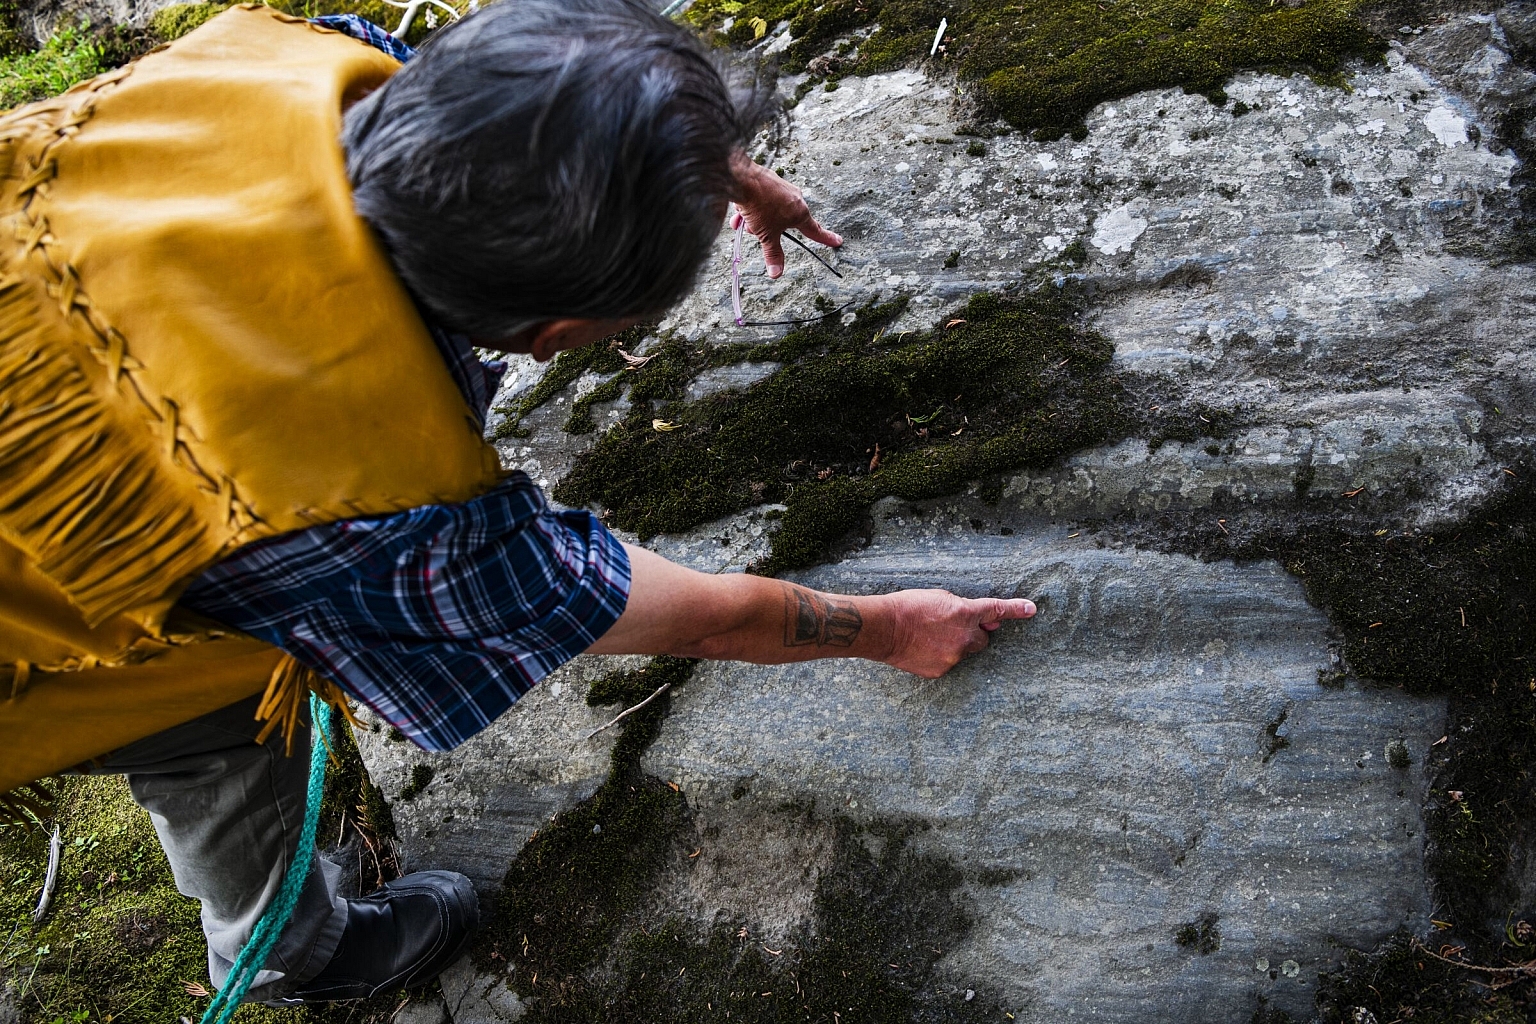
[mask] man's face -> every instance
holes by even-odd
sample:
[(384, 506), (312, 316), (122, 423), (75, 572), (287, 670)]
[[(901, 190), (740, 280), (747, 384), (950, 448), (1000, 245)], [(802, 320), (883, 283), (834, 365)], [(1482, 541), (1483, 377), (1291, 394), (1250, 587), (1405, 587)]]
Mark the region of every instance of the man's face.
[(561, 351), (579, 348), (611, 336), (640, 322), (643, 317), (636, 316), (627, 318), (605, 319), (564, 318), (533, 326), (508, 338), (492, 339), (477, 337), (471, 339), (475, 345), (504, 352), (530, 354), (540, 362), (548, 361)]

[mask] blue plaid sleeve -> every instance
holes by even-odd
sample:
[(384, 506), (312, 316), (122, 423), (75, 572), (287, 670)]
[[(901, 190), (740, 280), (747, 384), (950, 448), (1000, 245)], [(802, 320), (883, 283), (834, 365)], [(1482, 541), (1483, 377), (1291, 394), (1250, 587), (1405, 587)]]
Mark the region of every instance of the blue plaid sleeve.
[(323, 15), (309, 20), (314, 23), (342, 33), (369, 44), (403, 63), (414, 57), (416, 50), (386, 30), (354, 14)]
[(194, 581), (180, 604), (277, 646), (334, 681), (426, 750), (450, 750), (487, 726), (544, 676), (594, 643), (622, 615), (629, 593), (630, 565), (622, 544), (589, 512), (554, 510), (524, 473), (516, 473), (483, 497), (462, 504), (425, 506), (394, 515), (340, 521), (247, 545)]

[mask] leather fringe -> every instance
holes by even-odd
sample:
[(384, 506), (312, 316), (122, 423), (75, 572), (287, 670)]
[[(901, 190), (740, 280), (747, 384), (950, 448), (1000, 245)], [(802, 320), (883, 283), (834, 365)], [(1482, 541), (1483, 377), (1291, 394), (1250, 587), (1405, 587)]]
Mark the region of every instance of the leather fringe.
[(174, 489), (166, 486), (158, 452), (128, 442), (70, 354), (44, 340), (37, 294), (14, 278), (0, 279), (0, 452), (0, 522), (36, 560), (36, 566), (66, 592), (93, 626), (118, 611), (162, 596), (168, 584), (194, 574), (207, 563), (214, 548), (201, 520)]
[(30, 824), (48, 818), (59, 794), (39, 780), (19, 787), (0, 795), (0, 828)]
[(292, 756), (295, 736), (309, 695), (312, 691), (328, 704), (340, 710), (350, 726), (360, 729), (364, 726), (355, 716), (343, 691), (329, 680), (285, 653), (272, 673), (255, 717), (265, 723), (257, 738), (257, 743), (264, 743), (279, 727), (285, 740), (285, 754)]

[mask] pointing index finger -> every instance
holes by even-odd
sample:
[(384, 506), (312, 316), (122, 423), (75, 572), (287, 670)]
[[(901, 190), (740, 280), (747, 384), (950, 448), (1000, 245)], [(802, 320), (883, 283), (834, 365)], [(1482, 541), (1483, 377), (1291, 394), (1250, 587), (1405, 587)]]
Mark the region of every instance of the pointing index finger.
[(1037, 611), (1036, 605), (1031, 600), (1019, 598), (1020, 599), (995, 599), (988, 602), (990, 607), (984, 609), (983, 622), (992, 623), (1013, 619), (1023, 619), (1033, 617)]
[(808, 215), (796, 226), (809, 240), (834, 248), (840, 247), (843, 243), (841, 236), (822, 227), (816, 219)]

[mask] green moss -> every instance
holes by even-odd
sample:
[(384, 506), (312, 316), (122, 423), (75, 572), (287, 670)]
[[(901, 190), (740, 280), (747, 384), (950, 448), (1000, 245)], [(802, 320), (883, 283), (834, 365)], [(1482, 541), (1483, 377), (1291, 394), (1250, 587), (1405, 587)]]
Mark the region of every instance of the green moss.
[(418, 763), (411, 767), (409, 778), (405, 786), (401, 790), (399, 798), (404, 801), (411, 800), (425, 790), (434, 776), (434, 771), (429, 765)]
[[(1130, 430), (1119, 383), (1107, 372), (1113, 348), (1099, 336), (1073, 327), (1070, 304), (1053, 294), (1017, 299), (981, 295), (933, 330), (895, 334), (887, 329), (906, 307), (901, 301), (863, 307), (848, 325), (824, 322), (794, 331), (771, 345), (692, 349), (673, 339), (635, 376), (632, 413), (581, 456), (555, 490), (556, 498), (571, 504), (601, 503), (613, 523), (643, 536), (679, 531), (763, 502), (783, 501), (787, 506), (770, 555), (755, 571), (770, 573), (825, 560), (830, 546), (859, 525), (872, 502), (886, 496), (920, 499), (958, 492), (971, 482), (1008, 469), (1045, 464)], [(787, 364), (751, 388), (682, 401), (686, 381), (703, 368), (745, 358)], [(678, 427), (658, 431), (654, 418)]]
[(0, 59), (0, 107), (7, 108), (21, 105), (62, 92), (71, 86), (101, 73), (109, 68), (103, 56), (100, 40), (83, 25), (64, 27), (35, 52), (22, 52)]
[[(1449, 928), (1439, 942), (1465, 947), (1472, 961), (1496, 965), (1530, 957), (1516, 945), (1515, 924), (1529, 925), (1536, 909), (1521, 902), (1519, 880), (1536, 837), (1536, 596), (1536, 494), (1527, 469), (1519, 467), (1503, 492), (1455, 526), (1424, 533), (1337, 525), (1361, 514), (1352, 508), (1325, 507), (1298, 484), (1299, 519), (1288, 533), (1229, 547), (1223, 541), (1205, 554), (1276, 558), (1302, 580), (1312, 600), (1327, 609), (1340, 638), (1349, 672), (1371, 684), (1450, 698), (1446, 741), (1435, 745), (1423, 757), (1432, 784), (1424, 810), (1426, 867), (1435, 903), (1434, 917)], [(1347, 1020), (1350, 1006), (1367, 1006), (1380, 1020), (1407, 1019), (1406, 1006), (1416, 1021), (1499, 1019), (1507, 1004), (1486, 1002), (1469, 973), (1451, 970), (1415, 954), (1404, 935), (1371, 954), (1353, 952), (1342, 969), (1325, 979), (1324, 1020)], [(1406, 771), (1414, 758), (1400, 741), (1385, 751), (1390, 766)], [(1341, 674), (1327, 669), (1318, 674), (1323, 685), (1339, 685)]]
[[(1241, 70), (1307, 71), (1320, 80), (1338, 83), (1349, 60), (1379, 58), (1384, 49), (1357, 17), (1367, 0), (1316, 0), (1283, 4), (1262, 0), (1149, 0), (1104, 4), (1086, 0), (751, 0), (699, 0), (684, 17), (732, 46), (752, 45), (749, 19), (789, 20), (793, 43), (783, 52), (785, 70), (868, 74), (922, 61), (956, 69), (963, 80), (974, 82), (983, 109), (1016, 127), (1050, 139), (1081, 129), (1084, 116), (1098, 103), (1148, 89), (1181, 86), (1225, 103), (1222, 82)], [(853, 55), (821, 56), (842, 38), (858, 39)], [(928, 57), (941, 17), (950, 24), (939, 55)], [(718, 31), (728, 16), (736, 19), (729, 33)], [(877, 25), (866, 39), (857, 35)]]
[[(51, 914), (39, 927), (31, 923), (47, 860), (47, 832), (38, 827), (0, 829), (0, 984), (15, 987), (20, 1018), (26, 1024), (162, 1024), (184, 1016), (196, 1021), (209, 1000), (187, 993), (185, 982), (210, 987), (197, 901), (179, 895), (148, 815), (134, 803), (121, 776), (100, 776), (63, 779), (53, 819), (64, 839), (64, 851)], [(244, 1005), (234, 1019), (250, 1024), (383, 1024), (401, 1001), (397, 992), (361, 1003), (282, 1010)], [(344, 811), (368, 784), (349, 734), (338, 732), (337, 754), (340, 765), (329, 775), (321, 834), (334, 837)]]
[(197, 28), (216, 15), (229, 8), (229, 4), (214, 2), (176, 3), (160, 9), (152, 16), (148, 24), (149, 30), (165, 42), (175, 40)]
[(9, 57), (26, 52), (32, 48), (32, 40), (26, 25), (26, 14), (18, 0), (0, 0), (0, 59)]
[[(1003, 1017), (995, 1001), (985, 996), (968, 1000), (952, 986), (939, 984), (937, 963), (973, 924), (957, 895), (965, 876), (951, 862), (912, 850), (913, 826), (834, 820), (834, 865), (819, 877), (811, 926), (771, 953), (740, 921), (721, 921), (709, 929), (654, 917), (655, 890), (663, 870), (690, 863), (686, 848), (695, 841), (687, 803), (672, 786), (642, 773), (639, 763), (669, 710), (669, 693), (622, 721), (607, 780), (589, 800), (558, 817), (529, 840), (506, 875), (499, 902), (473, 953), (480, 968), (502, 976), (525, 1001), (534, 1022), (692, 1022), (707, 1018), (751, 1022), (852, 1019), (884, 1022), (993, 1020)], [(587, 703), (634, 707), (666, 683), (680, 687), (694, 670), (693, 661), (658, 657), (640, 671), (614, 673), (593, 683)], [(788, 806), (778, 811), (814, 825), (814, 807)]]
[(971, 1000), (936, 966), (946, 951), (967, 934), (974, 920), (955, 898), (964, 876), (950, 861), (913, 851), (909, 826), (861, 825), (836, 818), (832, 865), (818, 881), (812, 912), (814, 924), (771, 952), (740, 921), (724, 922), (703, 934), (674, 921), (633, 937), (622, 947), (619, 991), (605, 1006), (604, 1020), (684, 1022), (712, 1019), (752, 1022), (857, 1020), (888, 1024), (922, 1021), (1007, 1020), (995, 999), (972, 991)]
[(1342, 529), (1313, 528), (1296, 540), (1270, 548), (1304, 582), (1312, 599), (1327, 608), (1341, 631), (1346, 660), (1357, 675), (1403, 687), (1411, 693), (1503, 694), (1507, 701), (1522, 703), (1531, 696), (1527, 683), (1536, 671), (1536, 516), (1533, 512), (1533, 487), (1513, 487), (1452, 530), (1407, 534), (1399, 529), (1364, 538)]
[(47, 836), (40, 828), (0, 831), (0, 926), (10, 937), (0, 952), (0, 971), (18, 987), (20, 1011), (28, 1022), (46, 1022), (84, 1010), (91, 1019), (137, 1024), (198, 1015), (197, 1000), (185, 993), (181, 979), (206, 980), (206, 962), (196, 903), (177, 894), (148, 817), (131, 803), (123, 779), (104, 777), (65, 780), (55, 814), (65, 843), (52, 914), (36, 929), (29, 919), (41, 888), (47, 857)]
[[(1348, 952), (1342, 970), (1321, 976), (1317, 1005), (1324, 1024), (1356, 1024), (1358, 1007), (1366, 1009), (1378, 1022), (1411, 1021), (1416, 1024), (1525, 1024), (1525, 1009), (1507, 994), (1492, 993), (1484, 986), (1469, 984), (1470, 975), (1427, 955), (1407, 932), (1399, 932), (1372, 953)], [(1431, 940), (1431, 949), (1442, 944)]]
[[(562, 1019), (561, 1010), (591, 1007), (595, 989), (589, 973), (645, 899), (686, 819), (686, 805), (678, 791), (642, 773), (639, 759), (656, 735), (670, 707), (670, 692), (623, 720), (607, 778), (594, 795), (534, 834), (509, 868), (492, 919), (476, 941), (475, 958), (486, 970), (512, 969), (511, 983), (521, 996), (537, 1000), (550, 1019)], [(696, 661), (659, 657), (639, 671), (616, 673), (594, 684), (587, 699), (590, 705), (637, 705), (665, 683), (675, 688), (687, 682)], [(567, 1019), (591, 1020), (578, 1014)]]
[(1182, 948), (1188, 949), (1202, 955), (1207, 955), (1220, 949), (1221, 940), (1217, 913), (1205, 913), (1193, 921), (1186, 923), (1176, 930), (1174, 937), (1175, 943)]
[[(32, 49), (21, 25), (20, 7), (8, 0), (0, 0), (0, 108), (14, 107), (55, 95), (82, 81), (137, 59), (161, 44), (181, 37), (232, 5), (218, 1), (175, 4), (155, 12), (144, 30), (115, 25), (92, 28), (87, 22), (61, 28), (39, 48)], [(313, 17), (328, 14), (354, 13), (389, 29), (398, 24), (399, 11), (380, 0), (275, 0), (267, 5), (294, 16)], [(418, 46), (431, 33), (422, 17), (418, 17), (407, 39)]]
[(644, 324), (629, 328), (602, 342), (559, 353), (554, 362), (529, 392), (513, 404), (495, 408), (505, 419), (490, 433), (493, 442), (528, 435), (521, 420), (559, 394), (587, 372), (620, 375), (599, 385), (594, 391), (574, 401), (571, 415), (565, 427), (568, 432), (578, 434), (590, 432), (596, 427), (591, 418), (591, 406), (599, 402), (616, 400), (630, 381), (620, 373), (629, 366), (619, 350), (631, 352), (654, 331), (654, 325)]

